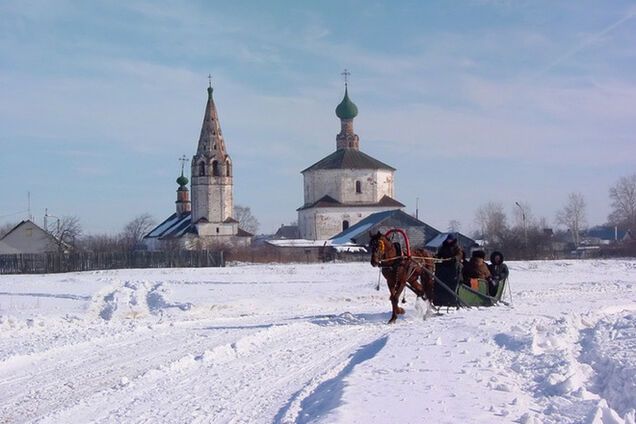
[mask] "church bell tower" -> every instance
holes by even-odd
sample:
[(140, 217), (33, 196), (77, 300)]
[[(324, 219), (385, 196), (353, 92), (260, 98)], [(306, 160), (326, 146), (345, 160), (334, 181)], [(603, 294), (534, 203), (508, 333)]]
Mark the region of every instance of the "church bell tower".
[[(213, 98), (213, 90), (211, 82), (207, 90), (208, 97), (196, 154), (191, 159), (192, 224), (210, 223), (219, 224), (233, 222), (232, 216), (233, 212), (233, 193), (232, 164), (231, 159), (227, 152), (222, 133), (215, 104)], [(217, 225), (215, 230), (210, 232), (221, 235), (229, 230), (222, 225)]]

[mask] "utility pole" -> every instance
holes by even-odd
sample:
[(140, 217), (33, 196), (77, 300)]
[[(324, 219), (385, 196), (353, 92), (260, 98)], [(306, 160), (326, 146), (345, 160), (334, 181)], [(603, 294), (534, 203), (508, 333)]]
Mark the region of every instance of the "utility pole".
[(418, 219), (419, 219), (419, 197), (416, 197), (416, 205), (415, 218)]
[(522, 215), (522, 220), (524, 232), (524, 244), (527, 249), (528, 246), (528, 238), (527, 231), (526, 214), (524, 208), (518, 203), (520, 202), (515, 202), (516, 206), (518, 206), (521, 211)]

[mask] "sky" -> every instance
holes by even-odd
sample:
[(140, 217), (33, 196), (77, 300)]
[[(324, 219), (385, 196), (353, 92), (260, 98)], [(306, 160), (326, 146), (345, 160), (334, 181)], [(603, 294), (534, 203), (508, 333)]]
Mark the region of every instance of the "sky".
[(45, 208), (54, 216), (78, 215), (86, 234), (115, 233), (138, 214), (149, 213), (159, 222), (173, 214), (181, 157), (195, 154), (207, 96), (208, 74), (212, 75), (215, 99), (227, 149), (233, 160), (235, 204), (249, 206), (261, 225), (259, 232), (269, 233), (297, 219), (296, 209), (303, 204), (301, 171), (335, 150), (339, 122), (333, 110), (343, 97), (342, 69), (350, 69), (349, 95), (360, 111), (353, 124), (364, 152), (396, 168), (395, 196), (412, 214), (418, 202), (420, 219), (444, 231), (451, 220), (458, 220), (464, 233), (476, 229), (475, 210), (489, 201), (502, 203), (511, 221), (516, 201), (530, 206), (533, 215), (551, 223), (571, 192), (580, 192), (586, 200), (588, 225), (603, 224), (610, 210), (609, 187), (622, 176), (636, 173), (636, 3), (620, 1), (364, 1), (178, 2), (156, 1), (0, 1), (0, 177), (0, 225), (25, 219), (29, 192), (32, 216), (41, 224)]

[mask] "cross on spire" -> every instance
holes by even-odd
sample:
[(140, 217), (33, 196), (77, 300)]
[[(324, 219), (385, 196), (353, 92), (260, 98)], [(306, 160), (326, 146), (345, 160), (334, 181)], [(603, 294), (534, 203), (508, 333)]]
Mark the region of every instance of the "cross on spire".
[(343, 72), (341, 74), (344, 78), (345, 86), (347, 86), (348, 85), (349, 77), (352, 74), (345, 68)]
[(179, 160), (181, 163), (181, 175), (184, 175), (184, 168), (185, 164), (188, 160), (186, 156), (184, 154)]
[(211, 80), (212, 78), (210, 73), (208, 76), (209, 84), (210, 89), (211, 87)]

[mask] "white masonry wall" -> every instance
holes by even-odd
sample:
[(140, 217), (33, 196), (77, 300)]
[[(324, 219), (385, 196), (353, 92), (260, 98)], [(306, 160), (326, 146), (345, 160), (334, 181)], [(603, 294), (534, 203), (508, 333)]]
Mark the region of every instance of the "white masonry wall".
[[(384, 196), (394, 197), (393, 171), (388, 170), (334, 169), (332, 170), (324, 170), (308, 171), (304, 173), (304, 204), (312, 204), (327, 194), (342, 203), (376, 203)], [(360, 181), (362, 193), (356, 193), (356, 181)]]
[(191, 187), (193, 223), (196, 223), (201, 217), (205, 217), (209, 222), (219, 223), (232, 216), (233, 212), (232, 177), (220, 177), (202, 176), (200, 177), (193, 177)]
[(343, 222), (348, 220), (349, 228), (373, 213), (390, 210), (401, 209), (398, 207), (350, 207), (346, 208), (312, 208), (299, 211), (298, 222), (301, 238), (311, 240), (326, 240), (334, 236), (343, 230)]

